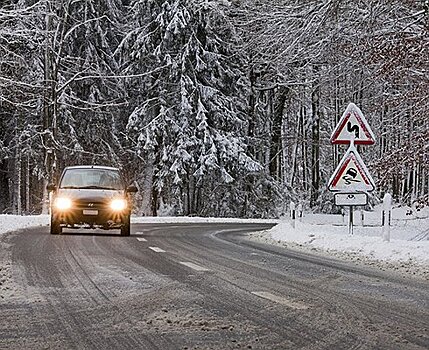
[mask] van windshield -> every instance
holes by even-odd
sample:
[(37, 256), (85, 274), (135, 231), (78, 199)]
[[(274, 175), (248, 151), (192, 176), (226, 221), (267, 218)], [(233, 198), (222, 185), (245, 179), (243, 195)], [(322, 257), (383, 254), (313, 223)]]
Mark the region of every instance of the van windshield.
[(123, 190), (124, 188), (118, 171), (111, 169), (83, 168), (77, 168), (75, 169), (67, 169), (63, 176), (60, 184), (60, 188), (65, 189), (96, 189), (119, 190)]

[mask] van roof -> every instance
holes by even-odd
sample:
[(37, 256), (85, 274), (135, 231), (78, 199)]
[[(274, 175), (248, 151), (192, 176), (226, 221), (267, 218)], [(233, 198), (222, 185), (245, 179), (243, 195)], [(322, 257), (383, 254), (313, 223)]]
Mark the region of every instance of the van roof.
[(119, 171), (119, 169), (114, 167), (105, 166), (95, 165), (80, 165), (76, 166), (69, 166), (64, 169), (92, 169), (90, 168), (99, 169), (114, 170)]

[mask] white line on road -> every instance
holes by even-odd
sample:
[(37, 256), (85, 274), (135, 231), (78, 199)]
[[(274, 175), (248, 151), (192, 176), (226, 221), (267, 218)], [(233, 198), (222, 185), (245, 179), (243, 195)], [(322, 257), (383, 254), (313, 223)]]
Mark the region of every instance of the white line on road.
[(160, 248), (156, 247), (150, 247), (148, 248), (158, 253), (165, 253), (166, 251)]
[(146, 242), (148, 241), (144, 238), (137, 238), (138, 241), (142, 242)]
[(303, 310), (308, 309), (308, 306), (302, 303), (293, 301), (288, 299), (284, 297), (275, 295), (269, 292), (259, 291), (255, 292), (252, 292), (252, 294), (265, 299), (281, 304), (294, 309)]
[(208, 269), (198, 265), (191, 262), (181, 262), (179, 263), (190, 268), (197, 271), (211, 271)]

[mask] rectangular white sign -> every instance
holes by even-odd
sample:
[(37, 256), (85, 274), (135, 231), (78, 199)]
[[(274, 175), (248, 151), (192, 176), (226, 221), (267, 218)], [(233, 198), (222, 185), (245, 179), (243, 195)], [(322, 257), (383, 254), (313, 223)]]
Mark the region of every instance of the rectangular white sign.
[(335, 205), (340, 206), (351, 206), (366, 205), (368, 202), (368, 197), (366, 193), (337, 193), (334, 195), (335, 201)]

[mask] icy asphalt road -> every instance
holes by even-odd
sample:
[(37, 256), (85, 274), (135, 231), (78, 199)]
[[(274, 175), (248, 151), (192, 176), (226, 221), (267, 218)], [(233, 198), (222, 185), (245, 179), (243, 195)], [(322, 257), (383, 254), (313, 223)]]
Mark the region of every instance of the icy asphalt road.
[(429, 349), (429, 286), (427, 282), (403, 278), (318, 256), (313, 256), (247, 240), (244, 233), (270, 228), (266, 225), (248, 224), (133, 224), (131, 237), (120, 237), (116, 231), (105, 233), (82, 232), (51, 236), (45, 227), (4, 235), (0, 239), (0, 349)]

